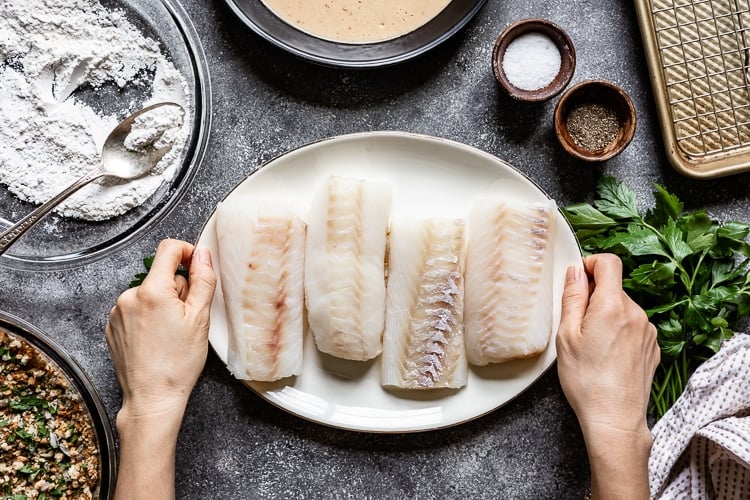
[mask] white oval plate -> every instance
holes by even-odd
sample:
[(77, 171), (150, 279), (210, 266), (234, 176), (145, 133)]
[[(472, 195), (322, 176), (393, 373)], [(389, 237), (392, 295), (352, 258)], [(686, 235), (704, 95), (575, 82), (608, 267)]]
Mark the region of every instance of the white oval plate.
[[(396, 217), (466, 217), (474, 199), (490, 195), (507, 195), (532, 201), (548, 199), (547, 195), (524, 175), (502, 160), (469, 146), (438, 138), (395, 132), (377, 132), (342, 136), (311, 144), (289, 152), (271, 161), (239, 183), (226, 197), (250, 195), (287, 204), (304, 216), (308, 210), (313, 190), (331, 174), (390, 182), (394, 187), (392, 215)], [(271, 403), (297, 416), (322, 424), (348, 430), (391, 433), (432, 430), (459, 424), (483, 415), (506, 403), (530, 386), (552, 365), (556, 358), (554, 335), (545, 351), (538, 357), (487, 367), (470, 367), (467, 385), (462, 390), (431, 392), (387, 391), (380, 386), (380, 358), (366, 363), (344, 361), (319, 353), (310, 332), (306, 331), (303, 372), (300, 376), (275, 383), (246, 382), (247, 386)], [(559, 211), (556, 222), (554, 273), (554, 326), (559, 324), (561, 297), (566, 266), (581, 263), (581, 254), (576, 238)], [(211, 308), (210, 343), (220, 358), (226, 363), (228, 346), (228, 332), (222, 291), (219, 283)], [(196, 245), (209, 248), (216, 257), (215, 221), (213, 213), (202, 230)], [(213, 258), (215, 273), (220, 274), (219, 258)]]

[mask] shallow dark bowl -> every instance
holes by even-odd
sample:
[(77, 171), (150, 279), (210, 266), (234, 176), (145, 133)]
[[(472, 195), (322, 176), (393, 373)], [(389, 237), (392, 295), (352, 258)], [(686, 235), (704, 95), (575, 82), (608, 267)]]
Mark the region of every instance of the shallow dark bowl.
[[(538, 102), (547, 100), (559, 94), (569, 83), (575, 71), (576, 61), (575, 49), (571, 40), (564, 30), (549, 20), (538, 18), (528, 18), (516, 22), (507, 27), (496, 40), (492, 55), (492, 66), (495, 77), (502, 90), (511, 97), (520, 101)], [(556, 77), (545, 87), (534, 90), (523, 90), (512, 85), (505, 75), (502, 64), (506, 49), (511, 42), (519, 36), (530, 32), (537, 32), (547, 35), (556, 44), (561, 56), (561, 67)]]
[(100, 396), (94, 384), (81, 366), (58, 344), (48, 335), (29, 323), (13, 315), (0, 311), (0, 328), (15, 336), (22, 338), (58, 368), (80, 395), (88, 411), (92, 421), (96, 436), (100, 457), (100, 482), (98, 490), (95, 494), (95, 498), (104, 499), (113, 498), (116, 480), (117, 460), (113, 429)]
[[(579, 83), (567, 90), (560, 99), (556, 107), (554, 115), (554, 127), (558, 140), (567, 153), (579, 159), (587, 161), (602, 161), (610, 159), (622, 152), (630, 144), (635, 132), (637, 119), (635, 109), (629, 96), (619, 87), (610, 82), (602, 80), (588, 80)], [(610, 108), (615, 112), (619, 125), (619, 129), (615, 138), (609, 145), (601, 149), (593, 151), (582, 148), (575, 143), (567, 127), (568, 115), (575, 105), (583, 102), (600, 104)]]

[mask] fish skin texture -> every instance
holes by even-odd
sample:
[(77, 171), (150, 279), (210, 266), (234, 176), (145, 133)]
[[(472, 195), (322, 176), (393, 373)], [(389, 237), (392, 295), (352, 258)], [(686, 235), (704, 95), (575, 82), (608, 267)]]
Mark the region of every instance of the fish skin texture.
[(303, 322), (304, 294), (303, 279), (305, 240), (305, 224), (301, 219), (277, 204), (255, 204), (246, 198), (238, 201), (220, 203), (216, 211), (216, 231), (219, 253), (221, 285), (229, 328), (228, 368), (237, 379), (269, 382), (300, 374), (302, 370), (304, 326)]
[(317, 347), (322, 352), (347, 360), (366, 361), (381, 354), (385, 312), (385, 254), (392, 199), (392, 187), (386, 183), (338, 177), (333, 176), (314, 195), (309, 215), (305, 273), (305, 296), (309, 322)]
[(386, 323), (381, 371), (382, 386), (409, 389), (459, 388), (466, 385), (468, 374), (463, 335), (463, 312), (464, 290), (463, 275), (464, 221), (459, 219), (404, 219), (393, 221), (391, 226), (386, 311)]
[(465, 312), (466, 330), (466, 346), (469, 363), (480, 366), (534, 356), (545, 350), (551, 336), (553, 309), (553, 249), (556, 206), (554, 202), (530, 204), (497, 200), (478, 200), (472, 209), (469, 220), (469, 235), (467, 240)]

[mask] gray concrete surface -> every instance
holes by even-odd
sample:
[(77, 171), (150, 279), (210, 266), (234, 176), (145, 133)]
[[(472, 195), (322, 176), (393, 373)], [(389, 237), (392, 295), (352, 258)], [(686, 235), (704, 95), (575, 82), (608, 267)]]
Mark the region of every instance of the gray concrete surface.
[[(298, 60), (261, 40), (237, 21), (221, 0), (184, 0), (208, 55), (214, 90), (214, 126), (207, 156), (186, 197), (173, 213), (136, 245), (104, 260), (66, 272), (31, 273), (0, 269), (0, 308), (23, 318), (50, 333), (81, 362), (98, 386), (113, 420), (119, 406), (120, 394), (102, 334), (108, 311), (133, 274), (140, 270), (142, 257), (152, 252), (160, 239), (170, 237), (193, 240), (218, 199), (237, 182), (271, 157), (310, 141), (344, 133), (386, 129), (431, 134), (467, 143), (512, 162), (563, 204), (589, 198), (600, 174), (614, 174), (636, 186), (642, 204), (649, 203), (651, 182), (661, 182), (686, 200), (688, 208), (705, 207), (716, 217), (750, 220), (748, 174), (712, 181), (695, 181), (676, 174), (666, 161), (657, 126), (654, 103), (632, 2), (620, 0), (491, 0), (463, 31), (429, 54), (400, 66), (370, 71), (345, 71), (320, 67)], [(482, 418), (448, 430), (408, 435), (371, 435), (335, 430), (309, 423), (276, 409), (233, 380), (213, 352), (192, 397), (180, 437), (177, 462), (177, 497), (181, 499), (242, 498), (581, 498), (588, 488), (589, 476), (584, 445), (575, 419), (562, 394), (554, 368), (514, 401)], [(622, 85), (634, 100), (640, 122), (633, 143), (622, 155), (600, 166), (571, 160), (555, 142), (551, 124), (555, 100), (539, 105), (518, 104), (500, 96), (491, 72), (490, 55), (495, 38), (510, 21), (529, 16), (546, 17), (566, 28), (577, 48), (578, 64), (573, 83), (588, 78), (604, 78)]]

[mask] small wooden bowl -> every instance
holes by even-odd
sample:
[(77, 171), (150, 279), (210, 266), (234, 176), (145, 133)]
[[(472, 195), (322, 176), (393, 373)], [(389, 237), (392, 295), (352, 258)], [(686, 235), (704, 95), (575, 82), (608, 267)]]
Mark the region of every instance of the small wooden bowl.
[[(637, 119), (635, 109), (629, 96), (619, 87), (607, 81), (601, 80), (588, 80), (576, 84), (565, 92), (558, 102), (554, 114), (554, 127), (558, 140), (565, 151), (572, 156), (585, 161), (602, 161), (610, 159), (622, 152), (630, 144), (635, 132)], [(568, 114), (575, 106), (582, 103), (589, 103), (600, 104), (613, 110), (617, 117), (619, 128), (614, 140), (607, 146), (599, 150), (591, 151), (578, 146), (574, 141), (567, 127)]]
[[(538, 102), (547, 100), (557, 95), (568, 85), (575, 71), (576, 61), (575, 49), (570, 38), (564, 30), (549, 20), (538, 18), (521, 19), (507, 27), (496, 40), (492, 55), (492, 65), (494, 74), (501, 88), (511, 97), (521, 101)], [(561, 65), (559, 73), (547, 86), (534, 90), (524, 90), (513, 86), (507, 78), (503, 69), (503, 60), (506, 49), (511, 42), (519, 36), (531, 32), (538, 32), (549, 36), (558, 48), (561, 58)]]

